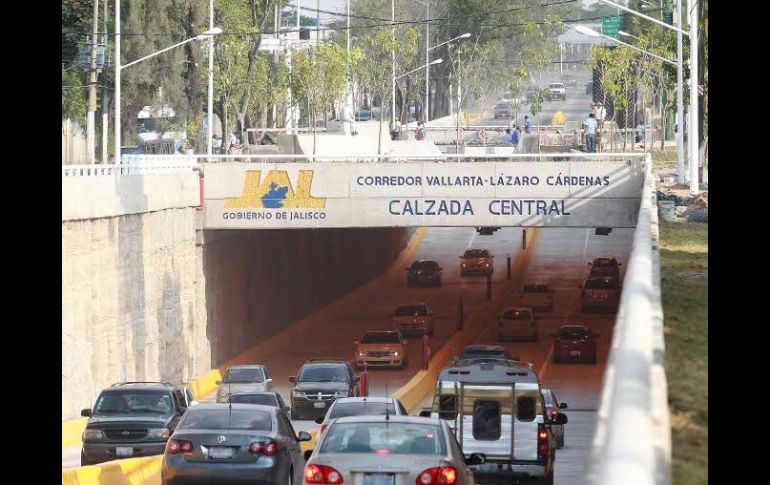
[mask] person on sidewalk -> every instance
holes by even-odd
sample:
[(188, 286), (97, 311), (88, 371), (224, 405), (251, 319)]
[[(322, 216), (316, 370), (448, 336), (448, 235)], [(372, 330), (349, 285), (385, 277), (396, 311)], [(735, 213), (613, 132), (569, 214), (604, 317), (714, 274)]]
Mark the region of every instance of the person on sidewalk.
[(530, 135), (532, 127), (532, 123), (528, 115), (525, 115), (525, 119), (524, 123), (525, 133)]
[(351, 105), (349, 102), (346, 102), (343, 108), (342, 117), (342, 121), (349, 124), (349, 128), (352, 135), (357, 135), (357, 129), (354, 116), (353, 115)]
[(513, 142), (511, 130), (510, 128), (506, 128), (505, 133), (505, 135), (503, 135), (503, 141), (504, 145), (509, 146), (513, 146)]
[(511, 140), (513, 147), (517, 147), (521, 139), (521, 133), (520, 128), (519, 126), (515, 126), (511, 134)]
[(596, 149), (596, 132), (598, 124), (595, 115), (592, 111), (585, 123), (586, 152), (591, 153), (595, 153)]
[(423, 140), (425, 137), (425, 131), (422, 122), (418, 121), (415, 130), (415, 140)]

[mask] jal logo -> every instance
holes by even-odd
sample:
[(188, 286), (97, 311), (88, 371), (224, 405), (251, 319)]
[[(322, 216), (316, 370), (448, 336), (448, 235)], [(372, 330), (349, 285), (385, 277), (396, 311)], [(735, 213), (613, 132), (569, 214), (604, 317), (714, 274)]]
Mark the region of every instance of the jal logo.
[(263, 179), (261, 170), (246, 171), (242, 197), (225, 199), (224, 209), (239, 209), (262, 208), (272, 209), (289, 208), (324, 208), (326, 199), (314, 197), (310, 195), (313, 176), (313, 170), (299, 170), (295, 186), (292, 183), (286, 170), (270, 170)]

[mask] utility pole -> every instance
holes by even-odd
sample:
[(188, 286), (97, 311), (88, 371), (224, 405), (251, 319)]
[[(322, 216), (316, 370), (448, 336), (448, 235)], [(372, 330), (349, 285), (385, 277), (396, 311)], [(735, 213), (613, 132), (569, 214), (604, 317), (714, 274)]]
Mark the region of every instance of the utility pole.
[(121, 59), (120, 55), (121, 49), (121, 37), (120, 39), (121, 23), (120, 0), (115, 0), (115, 59), (114, 59), (115, 73), (114, 115), (115, 117), (114, 126), (114, 143), (115, 159), (114, 163), (121, 164), (121, 126), (120, 121), (121, 89)]
[(698, 0), (688, 0), (688, 6), (690, 29), (690, 102), (689, 115), (690, 119), (688, 136), (689, 140), (688, 145), (690, 169), (690, 195), (695, 196), (699, 194), (699, 150), (698, 115), (698, 74), (699, 70), (698, 49)]
[[(102, 77), (102, 153), (101, 162), (105, 164), (108, 163), (108, 125), (109, 125), (107, 85), (107, 76), (103, 74)], [(108, 50), (108, 38), (107, 34), (108, 24), (108, 0), (104, 0), (103, 5), (103, 39), (104, 51), (105, 69)]]
[[(207, 119), (207, 154), (210, 158), (213, 153), (213, 144), (214, 122), (213, 113), (214, 63), (214, 35), (209, 38), (208, 53), (208, 96)], [(209, 0), (209, 30), (213, 30), (214, 26), (214, 0)], [(226, 147), (225, 134), (222, 132), (222, 148)], [(209, 158), (209, 162), (213, 161)], [(121, 0), (115, 0), (119, 2)]]
[(95, 149), (95, 115), (97, 104), (97, 71), (96, 67), (97, 63), (98, 31), (98, 0), (94, 0), (93, 9), (93, 24), (90, 55), (89, 84), (89, 106), (87, 116), (87, 143), (89, 162), (94, 164), (96, 160)]
[(317, 47), (320, 42), (320, 0), (316, 0), (316, 4), (317, 10), (316, 15), (316, 45)]
[(395, 123), (396, 117), (395, 119), (396, 91), (396, 78), (395, 67), (395, 0), (391, 0), (392, 12), (392, 77), (392, 81), (391, 118), (393, 123)]
[[(676, 124), (677, 174), (679, 184), (685, 184), (685, 163), (684, 142), (683, 138), (684, 134), (684, 118), (683, 95), (683, 40), (681, 31), (677, 31), (677, 82), (676, 87), (677, 107)], [(674, 16), (675, 27), (682, 28), (682, 0), (676, 0), (676, 12)]]

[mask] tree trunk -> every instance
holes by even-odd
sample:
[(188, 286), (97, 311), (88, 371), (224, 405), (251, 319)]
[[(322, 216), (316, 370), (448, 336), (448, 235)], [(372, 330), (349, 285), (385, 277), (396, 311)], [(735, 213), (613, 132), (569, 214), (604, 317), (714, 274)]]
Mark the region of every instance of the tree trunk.
[(627, 137), (628, 115), (628, 111), (629, 105), (627, 101), (624, 112), (624, 127), (621, 133), (622, 133), (623, 137), (623, 153), (625, 153), (627, 148), (627, 141), (628, 135)]
[(223, 97), (222, 106), (222, 143), (221, 150), (223, 153), (227, 153), (229, 146), (228, 140), (229, 138), (228, 112), (227, 107), (227, 99)]
[[(184, 50), (187, 62), (184, 72), (184, 89), (188, 102), (190, 113), (203, 113), (204, 92), (202, 80), (202, 71), (199, 66), (201, 65), (202, 51), (196, 43), (190, 42), (185, 45)], [(190, 2), (186, 15), (186, 21), (183, 27), (187, 38), (193, 37), (199, 33), (194, 31), (195, 27), (203, 24), (204, 17), (200, 2)], [(206, 133), (202, 133), (202, 135), (193, 140), (194, 149), (196, 153), (202, 153), (206, 151)], [(213, 126), (208, 128), (213, 131)]]
[(382, 128), (383, 121), (384, 104), (384, 95), (385, 95), (384, 91), (380, 93), (381, 95), (381, 104), (379, 124), (378, 148), (378, 155), (381, 155)]

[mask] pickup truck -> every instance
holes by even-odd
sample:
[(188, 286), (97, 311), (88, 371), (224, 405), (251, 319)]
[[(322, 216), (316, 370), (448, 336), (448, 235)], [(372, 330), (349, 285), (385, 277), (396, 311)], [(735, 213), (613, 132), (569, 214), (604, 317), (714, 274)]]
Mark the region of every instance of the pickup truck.
[(549, 85), (549, 89), (551, 100), (559, 99), (566, 100), (566, 86), (562, 83), (552, 83)]

